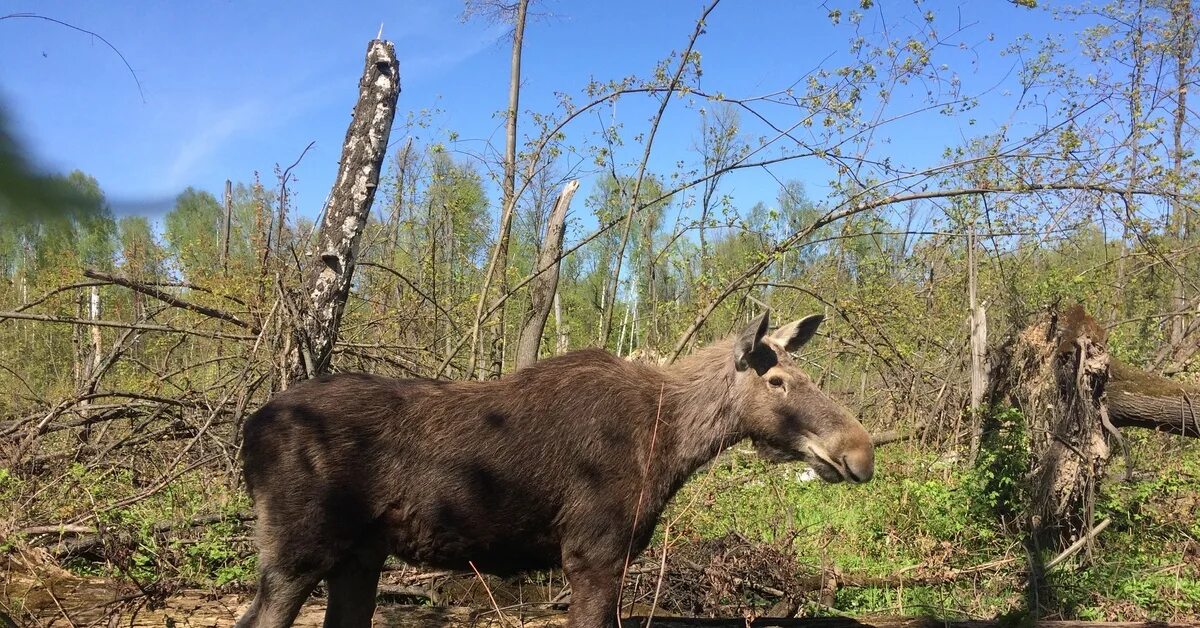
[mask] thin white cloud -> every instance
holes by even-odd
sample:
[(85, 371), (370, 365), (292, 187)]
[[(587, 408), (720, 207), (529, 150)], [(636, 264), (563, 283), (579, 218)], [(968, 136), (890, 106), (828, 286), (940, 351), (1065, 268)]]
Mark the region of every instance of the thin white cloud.
[(225, 109), (214, 119), (204, 119), (208, 116), (200, 116), (199, 127), (190, 138), (182, 143), (165, 177), (171, 187), (178, 188), (188, 183), (194, 170), (206, 160), (213, 156), (223, 144), (236, 134), (256, 127), (268, 112), (261, 100), (253, 99)]
[[(257, 97), (230, 107), (213, 108), (208, 102), (199, 106), (193, 117), (197, 121), (187, 138), (182, 142), (163, 178), (167, 183), (168, 189), (179, 189), (194, 182), (194, 173), (220, 154), (229, 141), (244, 133), (259, 133), (285, 125), (291, 120), (328, 101), (340, 86), (336, 81), (309, 80), (301, 83), (304, 87), (291, 90), (281, 90), (282, 95), (271, 102)], [(288, 103), (286, 108), (279, 107), (277, 103)]]
[[(335, 97), (345, 87), (340, 80), (322, 80), (310, 74), (302, 81), (294, 81), (291, 94), (273, 101), (290, 103), (284, 112), (261, 98), (254, 98), (232, 106), (209, 103), (194, 104), (189, 107), (194, 111), (191, 128), (181, 134), (183, 138), (162, 178), (167, 189), (179, 189), (195, 181), (194, 174), (220, 153), (230, 140), (243, 133), (260, 132), (269, 127), (275, 127)], [(412, 56), (400, 56), (401, 76), (406, 80), (415, 80), (444, 73), (492, 46), (511, 32), (511, 24), (492, 24), (464, 38), (461, 24), (454, 24), (455, 33), (435, 38), (445, 46), (429, 47)]]
[(499, 40), (511, 32), (511, 24), (495, 24), (480, 32), (474, 39), (462, 43), (457, 35), (439, 39), (444, 42), (455, 44), (447, 48), (413, 56), (405, 56), (400, 59), (401, 77), (422, 78), (444, 72), (492, 46)]

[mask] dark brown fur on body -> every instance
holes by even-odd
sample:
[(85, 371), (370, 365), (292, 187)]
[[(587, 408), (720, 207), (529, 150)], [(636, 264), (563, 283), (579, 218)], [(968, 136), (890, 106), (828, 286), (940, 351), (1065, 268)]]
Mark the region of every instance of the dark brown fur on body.
[(262, 573), (259, 595), (238, 626), (286, 626), (319, 579), (328, 579), (330, 598), (326, 626), (368, 626), (380, 568), (387, 554), (432, 567), (466, 569), (470, 565), (498, 575), (563, 565), (573, 586), (572, 626), (600, 626), (612, 622), (623, 562), (644, 550), (665, 504), (696, 469), (733, 443), (748, 436), (773, 457), (807, 459), (825, 480), (869, 480), (873, 464), (869, 434), (793, 365), (787, 351), (809, 339), (821, 320), (810, 316), (767, 337), (765, 316), (738, 338), (714, 345), (666, 369), (625, 361), (599, 350), (579, 351), (541, 362), (496, 381), (397, 380), (362, 374), (332, 375), (301, 383), (274, 398), (247, 421), (243, 448), (246, 480), (259, 516)]

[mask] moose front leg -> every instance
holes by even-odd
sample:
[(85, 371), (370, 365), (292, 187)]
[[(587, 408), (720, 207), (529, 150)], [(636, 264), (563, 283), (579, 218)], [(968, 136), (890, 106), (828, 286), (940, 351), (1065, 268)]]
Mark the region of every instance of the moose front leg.
[(618, 610), (617, 606), (621, 584), (621, 562), (610, 558), (598, 559), (585, 549), (572, 550), (564, 548), (563, 567), (572, 589), (568, 620), (568, 628), (610, 628), (616, 624)]

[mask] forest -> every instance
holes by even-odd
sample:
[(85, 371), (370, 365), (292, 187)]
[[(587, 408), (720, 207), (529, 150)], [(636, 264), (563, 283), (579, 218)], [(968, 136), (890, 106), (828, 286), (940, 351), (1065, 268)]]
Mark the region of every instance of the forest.
[[(665, 366), (769, 311), (777, 322), (823, 313), (821, 332), (794, 357), (820, 388), (850, 409), (875, 438), (876, 477), (868, 486), (823, 485), (800, 463), (770, 464), (741, 442), (698, 472), (675, 498), (623, 585), (622, 616), (737, 618), (870, 618), (1010, 621), (1187, 622), (1200, 618), (1200, 367), (1200, 223), (1197, 4), (1189, 0), (995, 1), (997, 14), (1051, 33), (999, 41), (943, 3), (826, 2), (800, 8), (840, 43), (836, 54), (803, 62), (756, 93), (728, 93), (704, 77), (705, 38), (731, 0), (671, 5), (670, 11), (694, 12), (693, 30), (663, 34), (661, 62), (638, 75), (595, 78), (579, 92), (556, 92), (554, 109), (523, 107), (522, 63), (551, 55), (525, 27), (545, 10), (538, 0), (468, 0), (463, 18), (505, 25), (501, 54), (511, 57), (508, 98), (493, 103), (500, 131), (482, 146), (441, 125), (439, 112), (405, 107), (404, 70), (389, 42), (371, 40), (336, 181), (325, 203), (298, 207), (291, 192), (302, 155), (280, 155), (274, 173), (231, 173), (223, 186), (183, 188), (161, 217), (114, 211), (99, 180), (85, 172), (41, 174), (0, 126), (0, 282), (0, 626), (151, 625), (191, 615), (194, 625), (230, 625), (252, 595), (257, 564), (251, 504), (241, 472), (242, 425), (269, 397), (319, 373), (360, 371), (402, 378), (496, 379), (549, 356), (596, 346), (629, 360)], [(558, 570), (505, 579), (387, 563), (375, 625), (560, 624), (571, 590)], [(1012, 69), (999, 80), (972, 78), (973, 57), (999, 55)], [(320, 622), (320, 589), (297, 625)], [(658, 134), (666, 124), (687, 126), (680, 146)]]

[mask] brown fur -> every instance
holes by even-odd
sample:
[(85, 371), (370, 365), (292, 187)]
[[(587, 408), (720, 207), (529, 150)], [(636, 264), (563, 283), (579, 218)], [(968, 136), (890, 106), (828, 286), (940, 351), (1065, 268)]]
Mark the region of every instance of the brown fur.
[(823, 479), (867, 481), (873, 469), (872, 441), (860, 424), (824, 394), (793, 364), (786, 351), (808, 340), (820, 319), (798, 332), (795, 324), (765, 337), (765, 316), (739, 337), (708, 348), (668, 369), (626, 361), (599, 350), (585, 350), (542, 361), (497, 381), (396, 380), (364, 374), (331, 375), (300, 383), (274, 398), (246, 422), (244, 448), (245, 477), (259, 517), (262, 574), (258, 595), (238, 627), (281, 627), (289, 625), (309, 592), (324, 577), (330, 589), (325, 626), (369, 626), (380, 569), (387, 554), (432, 567), (479, 570), (499, 574), (563, 566), (573, 587), (570, 623), (576, 628), (611, 624), (622, 566), (645, 549), (662, 509), (689, 476), (723, 449), (747, 436), (774, 458), (808, 459)]

